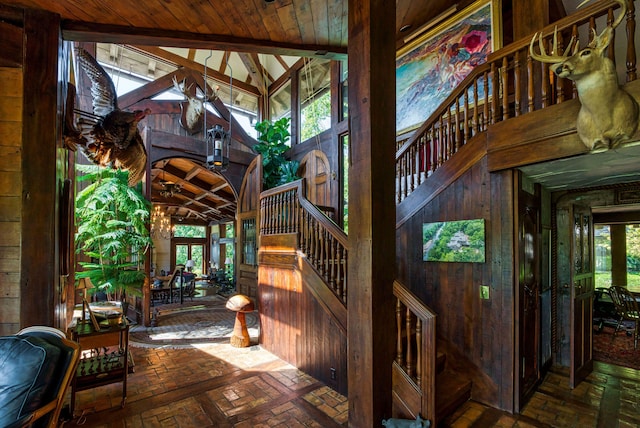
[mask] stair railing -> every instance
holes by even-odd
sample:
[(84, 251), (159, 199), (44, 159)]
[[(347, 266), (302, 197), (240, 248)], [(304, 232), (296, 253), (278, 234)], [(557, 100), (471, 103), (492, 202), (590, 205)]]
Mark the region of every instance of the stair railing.
[(396, 357), (393, 363), (393, 370), (401, 374), (399, 379), (393, 383), (396, 384), (406, 380), (420, 394), (421, 409), (408, 409), (417, 417), (417, 413), (424, 419), (435, 420), (436, 410), (435, 390), (436, 386), (436, 314), (402, 284), (395, 280), (393, 289), (396, 300)]
[(297, 234), (299, 250), (303, 252), (312, 266), (339, 299), (346, 305), (347, 301), (347, 270), (348, 238), (344, 231), (339, 227), (322, 211), (307, 199), (305, 194), (304, 178), (291, 183), (263, 192), (260, 197), (261, 216), (260, 221), (260, 234), (265, 235), (286, 234), (293, 233)]
[[(529, 54), (529, 45), (533, 34), (491, 54), (486, 63), (476, 67), (428, 119), (406, 141), (397, 143), (400, 147), (396, 155), (396, 199), (398, 204), (402, 201), (473, 137), (486, 130), (489, 125), (577, 97), (568, 80), (555, 78), (549, 69), (549, 64), (536, 63)], [(619, 5), (610, 1), (594, 3), (542, 29), (543, 38), (547, 52), (551, 51), (554, 28), (558, 29), (559, 49), (573, 36), (592, 34), (590, 29), (596, 29), (596, 19), (605, 16), (608, 22), (613, 22), (614, 11)], [(633, 1), (628, 1), (626, 28), (626, 69), (627, 81), (636, 80), (635, 29), (635, 12)], [(615, 61), (613, 47), (608, 54)]]

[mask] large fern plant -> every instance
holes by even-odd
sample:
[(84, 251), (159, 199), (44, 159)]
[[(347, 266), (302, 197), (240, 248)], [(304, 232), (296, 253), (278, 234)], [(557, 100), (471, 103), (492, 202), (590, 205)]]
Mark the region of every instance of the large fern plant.
[(76, 274), (76, 278), (89, 277), (95, 287), (118, 299), (123, 293), (139, 295), (145, 278), (145, 273), (143, 268), (144, 254), (152, 244), (147, 227), (149, 219), (150, 204), (138, 190), (128, 186), (128, 172), (88, 165), (78, 165), (77, 170), (85, 174), (76, 176), (79, 182), (90, 182), (87, 186), (77, 194), (75, 211), (77, 230), (75, 241), (77, 253), (84, 255), (92, 261), (79, 263), (84, 269)]

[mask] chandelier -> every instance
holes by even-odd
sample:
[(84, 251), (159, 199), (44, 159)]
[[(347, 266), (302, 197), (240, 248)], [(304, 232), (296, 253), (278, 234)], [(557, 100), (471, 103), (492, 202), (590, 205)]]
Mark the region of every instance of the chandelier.
[(151, 236), (154, 238), (170, 239), (172, 235), (171, 220), (170, 216), (165, 215), (165, 213), (159, 205), (156, 205), (152, 213), (151, 218)]
[(167, 182), (163, 181), (161, 182), (162, 190), (158, 193), (164, 198), (168, 198), (172, 197), (176, 194), (181, 192), (181, 186), (178, 184), (171, 182)]
[(159, 181), (162, 188), (159, 193), (164, 199), (172, 197), (176, 194), (181, 192), (181, 187), (179, 184), (169, 181), (165, 181), (164, 176), (165, 172), (163, 168), (162, 173), (163, 178)]

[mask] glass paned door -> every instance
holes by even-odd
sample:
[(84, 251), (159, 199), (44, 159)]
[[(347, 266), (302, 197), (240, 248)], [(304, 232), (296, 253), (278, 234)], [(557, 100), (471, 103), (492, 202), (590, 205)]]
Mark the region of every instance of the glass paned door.
[(204, 244), (175, 244), (176, 264), (186, 264), (187, 260), (194, 260), (194, 265), (192, 272), (199, 276), (203, 274), (204, 258)]

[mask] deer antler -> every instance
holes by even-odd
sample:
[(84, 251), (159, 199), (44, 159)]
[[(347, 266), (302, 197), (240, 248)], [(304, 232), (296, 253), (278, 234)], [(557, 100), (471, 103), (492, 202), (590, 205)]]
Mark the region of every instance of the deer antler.
[(189, 90), (193, 84), (193, 83), (187, 87), (185, 87), (186, 85), (186, 79), (182, 79), (184, 80), (179, 84), (175, 76), (174, 75), (172, 80), (174, 87), (177, 90), (181, 93), (188, 98), (190, 98), (189, 94)]
[[(558, 48), (557, 45), (557, 26), (554, 31), (553, 45), (552, 50), (552, 55), (547, 55), (542, 38), (542, 33), (535, 33), (530, 43), (529, 51), (532, 58), (538, 61), (546, 63), (560, 63), (567, 59), (571, 50), (571, 47), (575, 41), (575, 37), (571, 38), (562, 56), (557, 55)], [(540, 52), (539, 56), (534, 50), (534, 43), (537, 37)], [(577, 51), (578, 43), (574, 47), (574, 51)]]

